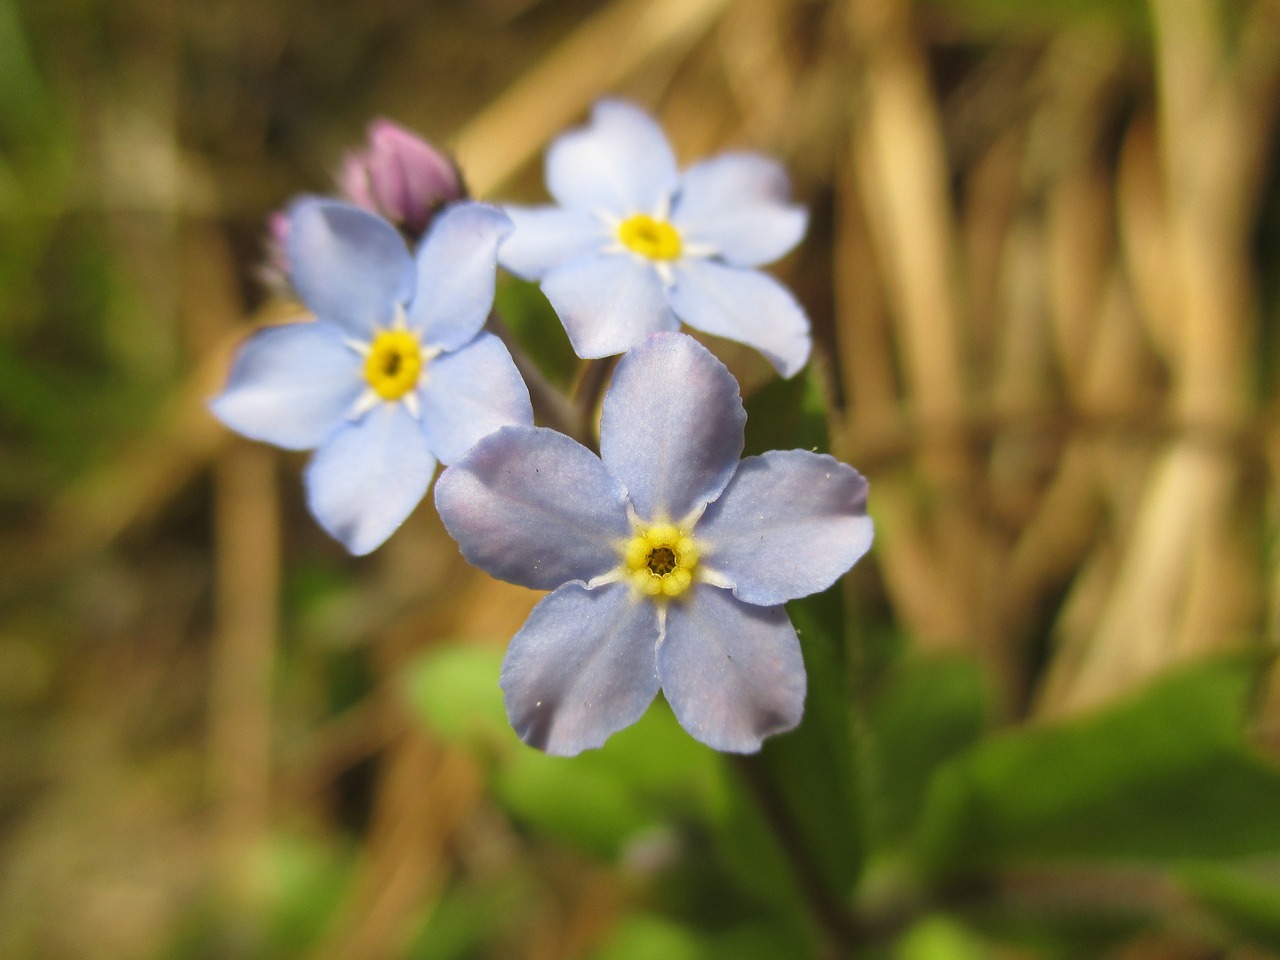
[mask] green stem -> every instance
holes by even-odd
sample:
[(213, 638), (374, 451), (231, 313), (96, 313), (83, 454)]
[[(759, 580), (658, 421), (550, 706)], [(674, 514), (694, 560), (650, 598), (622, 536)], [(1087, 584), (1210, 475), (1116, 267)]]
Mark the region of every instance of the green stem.
[(734, 755), (730, 759), (741, 780), (752, 795), (794, 872), (799, 888), (826, 940), (825, 956), (833, 958), (850, 957), (861, 938), (860, 931), (853, 918), (829, 887), (782, 795), (778, 792), (758, 756)]
[(588, 446), (593, 446), (593, 437), (574, 405), (545, 378), (537, 366), (522, 349), (517, 339), (496, 311), (491, 312), (485, 328), (500, 338), (507, 348), (528, 389), (537, 422), (567, 435)]

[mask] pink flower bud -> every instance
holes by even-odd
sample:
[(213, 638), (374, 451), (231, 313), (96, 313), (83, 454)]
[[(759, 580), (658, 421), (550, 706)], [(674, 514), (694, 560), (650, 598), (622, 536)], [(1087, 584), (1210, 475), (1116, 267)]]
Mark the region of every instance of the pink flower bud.
[(378, 118), (368, 128), (368, 147), (346, 155), (339, 178), (340, 191), (346, 199), (401, 226), (409, 233), (416, 236), (423, 233), (434, 212), (444, 204), (465, 197), (465, 192), (456, 167), (444, 153), (415, 135), (386, 119)]
[(287, 250), (287, 240), (289, 229), (288, 215), (282, 210), (277, 210), (268, 215), (266, 222), (266, 233), (263, 241), (264, 259), (259, 268), (259, 277), (269, 289), (278, 292), (288, 292), (290, 268)]

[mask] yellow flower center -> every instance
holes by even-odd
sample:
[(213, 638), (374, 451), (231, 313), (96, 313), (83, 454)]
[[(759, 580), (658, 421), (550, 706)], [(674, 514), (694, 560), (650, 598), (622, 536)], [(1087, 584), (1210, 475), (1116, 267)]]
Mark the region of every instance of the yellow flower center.
[(631, 251), (649, 259), (666, 261), (678, 258), (682, 250), (682, 243), (679, 233), (670, 223), (655, 219), (646, 214), (636, 214), (621, 223), (618, 228), (618, 239)]
[(644, 595), (656, 598), (668, 598), (680, 596), (692, 583), (698, 560), (698, 551), (694, 541), (688, 533), (669, 523), (657, 523), (640, 529), (623, 547), (624, 571), (634, 588)]
[(370, 347), (364, 367), (365, 376), (370, 386), (377, 395), (385, 400), (392, 401), (400, 399), (417, 385), (423, 368), (423, 352), (417, 337), (405, 330), (386, 330), (377, 334)]

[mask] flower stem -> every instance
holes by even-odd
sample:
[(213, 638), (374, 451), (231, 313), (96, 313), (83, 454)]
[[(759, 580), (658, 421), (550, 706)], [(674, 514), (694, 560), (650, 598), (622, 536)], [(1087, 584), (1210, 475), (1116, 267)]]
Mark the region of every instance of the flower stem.
[[(596, 410), (600, 403), (602, 395), (617, 361), (617, 356), (587, 361), (574, 387), (573, 394), (573, 403), (578, 421), (583, 432), (594, 437), (599, 435), (596, 426)], [(598, 452), (598, 443), (587, 444)]]
[(824, 957), (838, 958), (851, 956), (861, 937), (858, 925), (842, 903), (831, 891), (784, 799), (775, 787), (758, 756), (733, 755), (730, 759), (742, 782), (754, 798), (760, 811), (778, 842), (792, 869), (801, 892), (824, 936), (826, 948), (823, 953)]
[(530, 357), (524, 352), (516, 338), (495, 309), (489, 316), (485, 328), (500, 338), (508, 350), (528, 389), (537, 422), (567, 435), (590, 447), (594, 447), (592, 432), (578, 415), (575, 406), (548, 381)]

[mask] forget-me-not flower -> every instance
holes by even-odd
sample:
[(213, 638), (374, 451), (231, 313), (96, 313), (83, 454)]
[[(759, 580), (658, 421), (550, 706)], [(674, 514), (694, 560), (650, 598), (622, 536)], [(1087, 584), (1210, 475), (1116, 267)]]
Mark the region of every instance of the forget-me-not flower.
[(727, 152), (680, 172), (670, 147), (656, 121), (629, 103), (607, 99), (595, 105), (590, 126), (564, 134), (551, 145), (545, 160), (547, 188), (559, 206), (506, 207), (517, 228), (499, 252), (499, 263), (522, 278), (537, 281), (561, 319), (578, 356), (592, 359), (625, 352), (653, 332), (678, 330), (680, 322), (757, 348), (784, 377), (800, 371), (810, 354), (810, 321), (787, 288), (755, 268), (780, 258), (800, 241), (808, 224), (806, 210), (789, 202), (789, 180), (779, 163), (755, 154)]
[(874, 531), (866, 510), (867, 483), (859, 473), (831, 457), (801, 450), (775, 451), (741, 460), (746, 416), (734, 377), (703, 346), (683, 334), (659, 333), (622, 357), (603, 402), (600, 457), (565, 436), (546, 428), (504, 428), (487, 437), (441, 475), (435, 494), (438, 512), (468, 561), (502, 579), (536, 589), (550, 589), (510, 644), (500, 678), (511, 723), (523, 740), (552, 754), (571, 755), (598, 745), (639, 718), (661, 688), (684, 729), (716, 750), (754, 752), (764, 737), (794, 728), (802, 716), (806, 681), (798, 638), (782, 603), (827, 588), (869, 549)]
[(379, 546), (408, 516), (428, 490), (437, 461), (450, 464), (483, 436), (502, 426), (533, 424), (529, 394), (504, 344), (481, 328), (493, 303), (497, 246), (512, 228), (508, 218), (494, 207), (473, 203), (456, 204), (439, 215), (413, 258), (395, 228), (375, 215), (340, 201), (305, 197), (290, 208), (286, 241), (291, 283), (316, 320), (264, 327), (249, 337), (235, 359), (225, 391), (211, 402), (212, 411), (228, 426), (251, 438), (296, 450), (317, 448), (305, 474), (308, 505), (321, 525), (355, 554), (365, 554)]

